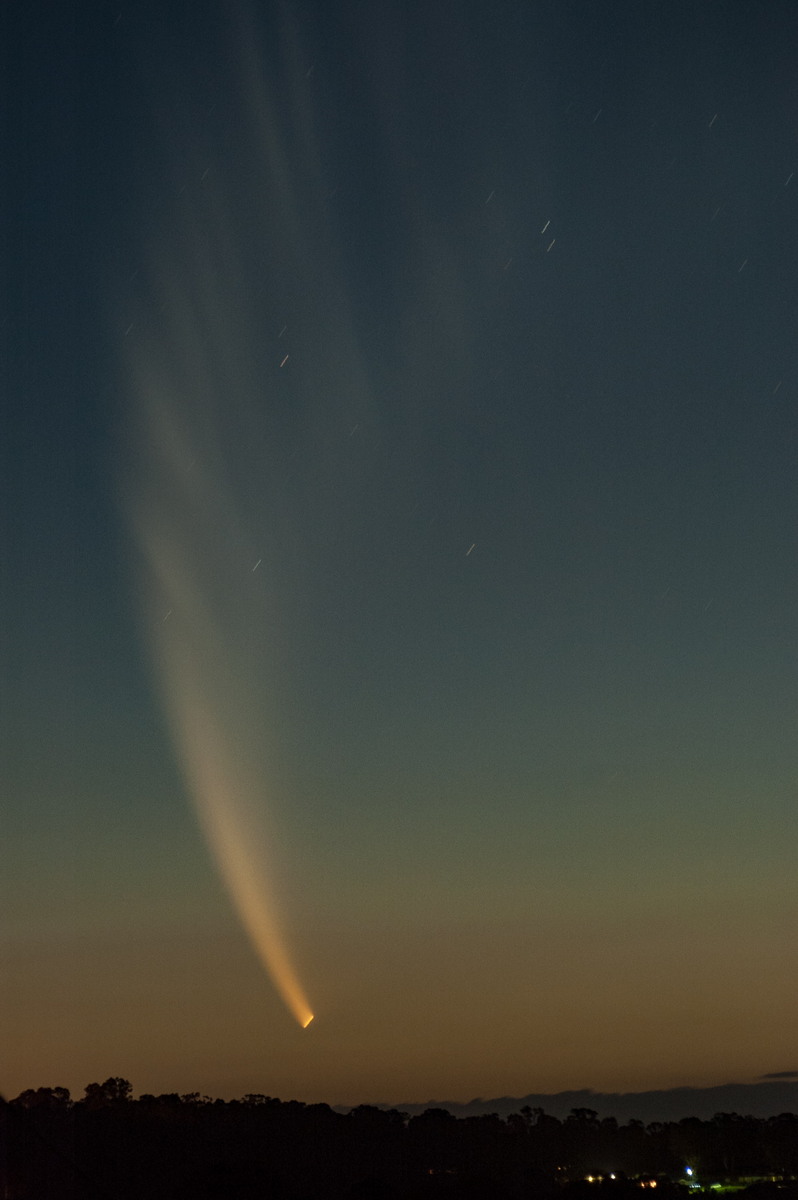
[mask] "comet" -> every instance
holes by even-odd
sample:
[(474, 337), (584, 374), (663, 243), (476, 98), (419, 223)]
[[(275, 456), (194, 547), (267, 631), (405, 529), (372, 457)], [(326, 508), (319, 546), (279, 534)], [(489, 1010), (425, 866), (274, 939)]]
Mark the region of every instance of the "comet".
[(305, 537), (315, 537), (311, 515), (324, 479), (334, 485), (337, 448), (328, 442), (329, 430), (358, 430), (375, 400), (350, 301), (342, 288), (335, 226), (314, 199), (326, 190), (316, 83), (294, 69), (305, 56), (301, 27), (286, 7), (275, 31), (281, 49), (263, 45), (257, 5), (232, 5), (224, 61), (223, 104), (207, 106), (207, 78), (182, 58), (147, 67), (153, 150), (130, 205), (129, 255), (135, 260), (106, 307), (120, 369), (119, 494), (130, 538), (131, 580), (144, 647), (185, 792), (240, 923), (286, 1009), (303, 1030), (312, 1025), (314, 1012), (303, 983), (284, 879), (289, 874), (284, 825), (292, 803), (282, 731), (292, 732), (281, 701), (295, 667), (307, 663), (303, 568)]
[[(216, 867), (248, 939), (289, 1013), (305, 1029), (314, 1017), (289, 945), (288, 922), (279, 902), (281, 854), (276, 811), (288, 807), (273, 769), (277, 738), (275, 664), (286, 660), (276, 641), (283, 596), (270, 537), (269, 455), (264, 456), (264, 412), (286, 403), (284, 394), (267, 390), (296, 386), (284, 371), (275, 382), (263, 379), (261, 283), (249, 268), (251, 245), (273, 241), (271, 264), (300, 241), (286, 235), (295, 222), (293, 202), (283, 197), (280, 164), (288, 160), (261, 131), (277, 118), (254, 102), (242, 105), (242, 123), (252, 129), (252, 157), (265, 153), (259, 185), (265, 192), (247, 198), (269, 217), (259, 226), (242, 198), (250, 173), (230, 186), (223, 171), (205, 172), (202, 189), (170, 189), (169, 174), (155, 181), (165, 199), (149, 246), (141, 243), (134, 292), (121, 298), (128, 315), (119, 314), (120, 375), (126, 400), (118, 475), (121, 507), (132, 535), (131, 575), (145, 648), (184, 785)], [(179, 176), (182, 166), (199, 179), (198, 161), (209, 152), (165, 126), (164, 156)], [(249, 94), (249, 66), (242, 66), (242, 92)], [(192, 120), (175, 125), (190, 131)], [(171, 113), (172, 103), (155, 106)]]

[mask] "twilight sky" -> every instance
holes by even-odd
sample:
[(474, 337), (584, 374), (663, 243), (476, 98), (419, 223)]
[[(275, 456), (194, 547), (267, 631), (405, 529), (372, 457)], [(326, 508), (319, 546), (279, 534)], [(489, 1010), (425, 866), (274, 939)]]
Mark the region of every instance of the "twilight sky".
[(137, 1092), (259, 1093), (335, 1103), (453, 1099), (587, 1087), (615, 1091), (750, 1080), (798, 1062), (796, 738), (796, 397), (798, 386), (798, 13), (792, 1), (352, 0), (232, 5), (147, 0), (55, 5), (34, 0), (3, 14), (4, 288), (0, 436), (2, 913), (2, 1093), (127, 1076)]

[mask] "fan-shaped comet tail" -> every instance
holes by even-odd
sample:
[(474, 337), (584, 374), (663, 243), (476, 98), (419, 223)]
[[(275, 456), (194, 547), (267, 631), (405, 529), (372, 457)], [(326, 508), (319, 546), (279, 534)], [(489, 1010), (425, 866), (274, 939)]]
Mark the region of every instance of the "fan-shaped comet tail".
[[(123, 502), (135, 535), (145, 629), (177, 756), (210, 848), (248, 936), (290, 1012), (305, 1029), (314, 1018), (288, 951), (272, 885), (274, 836), (267, 824), (269, 781), (275, 777), (267, 745), (277, 722), (269, 716), (278, 687), (276, 664), (288, 656), (276, 654), (275, 618), (291, 600), (276, 572), (274, 547), (282, 536), (269, 467), (280, 466), (269, 414), (289, 411), (285, 395), (266, 368), (263, 333), (286, 302), (285, 281), (295, 279), (302, 297), (314, 290), (300, 281), (311, 260), (297, 218), (296, 190), (307, 176), (293, 122), (302, 118), (305, 100), (298, 95), (289, 120), (282, 88), (279, 101), (271, 97), (245, 17), (231, 24), (231, 36), (238, 39), (239, 73), (231, 75), (230, 100), (246, 151), (228, 157), (226, 141), (198, 126), (189, 82), (159, 74), (156, 110), (170, 113), (163, 130), (166, 169), (156, 175), (157, 223), (136, 272), (135, 297), (125, 296), (124, 353), (132, 419), (125, 431), (125, 454), (131, 457), (122, 474)], [(292, 386), (287, 344), (281, 341), (273, 363), (282, 389)], [(228, 168), (208, 170), (209, 153)], [(196, 186), (170, 186), (177, 180), (196, 180)], [(257, 268), (258, 260), (269, 265), (265, 277)]]

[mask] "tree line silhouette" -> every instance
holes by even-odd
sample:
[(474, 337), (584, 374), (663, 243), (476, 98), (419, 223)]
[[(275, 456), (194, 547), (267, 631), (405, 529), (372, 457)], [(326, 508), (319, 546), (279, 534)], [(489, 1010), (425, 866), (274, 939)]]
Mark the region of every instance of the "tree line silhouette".
[(633, 1119), (622, 1125), (587, 1108), (575, 1108), (564, 1121), (529, 1106), (504, 1118), (495, 1114), (457, 1118), (444, 1109), (430, 1108), (416, 1116), (364, 1104), (344, 1113), (327, 1106), (251, 1094), (225, 1102), (195, 1093), (133, 1096), (130, 1081), (116, 1076), (87, 1086), (81, 1100), (73, 1100), (64, 1087), (29, 1089), (3, 1105), (0, 1180), (4, 1200), (369, 1200), (644, 1200), (641, 1189), (656, 1187), (658, 1200), (689, 1200), (688, 1182), (704, 1192), (725, 1180), (748, 1181), (747, 1193), (765, 1200), (770, 1193), (782, 1200), (798, 1200), (798, 1187), (788, 1182), (798, 1176), (798, 1118), (791, 1112), (765, 1119), (731, 1113), (648, 1124)]

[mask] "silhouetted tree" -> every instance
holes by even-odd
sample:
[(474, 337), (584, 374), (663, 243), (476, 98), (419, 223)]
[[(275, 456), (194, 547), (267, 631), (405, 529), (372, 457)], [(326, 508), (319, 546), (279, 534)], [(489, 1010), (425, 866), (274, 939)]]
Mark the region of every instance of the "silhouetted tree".
[(87, 1108), (97, 1108), (130, 1100), (132, 1093), (132, 1084), (127, 1080), (120, 1077), (110, 1077), (102, 1084), (92, 1083), (86, 1086), (84, 1099), (80, 1102)]
[(34, 1090), (29, 1089), (21, 1093), (12, 1103), (19, 1107), (28, 1109), (39, 1108), (66, 1110), (72, 1105), (69, 1089), (62, 1087), (49, 1088), (44, 1086)]

